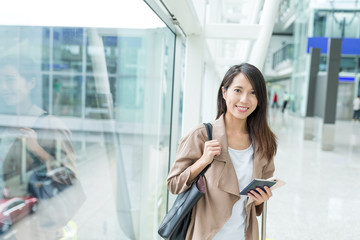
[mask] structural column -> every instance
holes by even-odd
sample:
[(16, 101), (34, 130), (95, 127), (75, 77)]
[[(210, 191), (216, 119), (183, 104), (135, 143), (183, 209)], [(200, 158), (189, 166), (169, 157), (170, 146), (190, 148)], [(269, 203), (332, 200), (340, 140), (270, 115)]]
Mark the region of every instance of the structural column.
[(183, 102), (183, 111), (182, 132), (182, 136), (198, 124), (200, 123), (201, 109), (202, 83), (204, 64), (203, 58), (204, 52), (204, 40), (203, 36), (199, 35), (191, 35), (187, 37), (186, 71), (185, 74)]
[(265, 0), (264, 5), (260, 21), (261, 30), (259, 35), (252, 49), (249, 62), (261, 70), (262, 70), (268, 49), (274, 25), (279, 9), (279, 5), (282, 0), (271, 0), (273, 1)]
[(308, 91), (307, 106), (305, 122), (304, 133), (304, 139), (307, 140), (312, 140), (314, 137), (314, 118), (315, 98), (316, 82), (319, 69), (320, 57), (320, 48), (312, 48), (310, 54), (310, 59), (309, 80)]
[(339, 75), (340, 64), (341, 54), (341, 45), (342, 39), (333, 39), (329, 38), (328, 46), (327, 69), (327, 82), (325, 102), (325, 108), (323, 120), (322, 139), (322, 150), (334, 150), (335, 128), (336, 109)]
[(222, 79), (219, 77), (215, 71), (215, 67), (210, 65), (211, 64), (206, 63), (204, 68), (204, 75), (202, 87), (202, 117), (201, 122), (209, 122), (215, 120), (217, 113), (217, 95), (218, 89)]

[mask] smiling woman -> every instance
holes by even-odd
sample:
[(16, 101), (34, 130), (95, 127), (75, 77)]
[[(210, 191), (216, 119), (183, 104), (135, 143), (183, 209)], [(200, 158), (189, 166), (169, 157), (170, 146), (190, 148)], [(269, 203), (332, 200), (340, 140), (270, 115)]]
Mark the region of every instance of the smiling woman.
[(169, 190), (175, 194), (179, 194), (187, 190), (192, 184), (194, 180), (205, 167), (210, 165), (204, 176), (206, 180), (206, 194), (197, 203), (192, 211), (192, 216), (185, 239), (202, 239), (213, 240), (228, 239), (255, 240), (259, 239), (257, 218), (263, 210), (263, 204), (273, 195), (269, 187), (264, 190), (258, 189), (248, 194), (248, 198), (239, 196), (240, 191), (254, 178), (266, 179), (272, 176), (274, 171), (274, 164), (273, 160), (277, 147), (276, 139), (267, 123), (267, 101), (265, 81), (260, 71), (251, 64), (244, 63), (230, 68), (225, 75), (218, 91), (218, 113), (216, 119), (213, 123), (213, 140), (207, 142), (205, 126), (201, 125), (194, 128), (182, 138), (174, 165), (170, 171), (167, 181)]

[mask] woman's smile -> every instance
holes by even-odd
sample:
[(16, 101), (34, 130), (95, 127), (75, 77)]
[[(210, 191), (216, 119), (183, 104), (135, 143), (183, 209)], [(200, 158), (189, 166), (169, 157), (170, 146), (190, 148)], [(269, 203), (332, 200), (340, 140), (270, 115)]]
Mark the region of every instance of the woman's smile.
[(235, 106), (239, 112), (245, 112), (250, 108), (246, 107), (235, 105)]

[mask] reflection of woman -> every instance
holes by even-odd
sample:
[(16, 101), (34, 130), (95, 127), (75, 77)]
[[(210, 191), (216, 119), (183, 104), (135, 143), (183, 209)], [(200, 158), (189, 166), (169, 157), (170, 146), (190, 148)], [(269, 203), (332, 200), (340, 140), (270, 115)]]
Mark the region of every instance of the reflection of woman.
[[(2, 107), (0, 114), (7, 114), (1, 119), (7, 119), (7, 121), (2, 121), (0, 127), (0, 135), (1, 139), (0, 146), (0, 160), (3, 175), (1, 187), (7, 186), (7, 190), (13, 196), (22, 196), (29, 195), (28, 189), (32, 189), (31, 195), (38, 194), (36, 197), (41, 198), (41, 190), (35, 189), (30, 180), (36, 173), (36, 176), (49, 177), (60, 186), (67, 186), (71, 185), (75, 177), (75, 156), (73, 147), (71, 141), (71, 133), (58, 118), (49, 115), (42, 109), (33, 103), (31, 92), (35, 88), (35, 83), (39, 80), (36, 75), (36, 69), (40, 68), (29, 59), (24, 57), (21, 58), (9, 57), (0, 60), (0, 95), (6, 106)], [(52, 222), (54, 226), (64, 225), (67, 222)], [(49, 197), (52, 197), (56, 192), (53, 191)]]
[[(74, 173), (75, 171), (75, 157), (72, 145), (69, 131), (62, 123), (59, 119), (47, 115), (45, 111), (32, 103), (31, 95), (31, 91), (35, 86), (36, 76), (33, 69), (35, 67), (30, 60), (23, 58), (16, 61), (10, 58), (1, 63), (0, 68), (1, 84), (0, 88), (1, 96), (7, 105), (12, 107), (14, 113), (20, 117), (24, 125), (17, 128), (6, 128), (7, 132), (16, 137), (7, 154), (4, 160), (3, 172), (5, 181), (21, 174), (21, 169), (25, 167), (27, 171), (40, 165), (44, 165), (48, 173), (61, 165), (65, 166)], [(21, 158), (23, 143), (26, 148), (25, 165), (27, 166), (22, 166)], [(62, 159), (55, 159), (57, 151)], [(25, 118), (30, 116), (29, 120)], [(9, 187), (11, 192), (11, 185)]]
[(168, 187), (172, 193), (178, 194), (189, 188), (192, 182), (207, 165), (211, 164), (205, 175), (206, 193), (197, 203), (193, 209), (191, 221), (187, 232), (186, 239), (237, 239), (258, 240), (258, 225), (256, 216), (261, 214), (264, 202), (272, 196), (271, 190), (265, 186), (265, 191), (258, 189), (247, 196), (240, 196), (239, 192), (254, 178), (268, 178), (272, 176), (274, 171), (273, 158), (277, 148), (275, 137), (267, 123), (267, 101), (265, 81), (260, 71), (250, 64), (242, 64), (231, 67), (225, 75), (218, 92), (218, 111), (217, 118), (213, 123), (213, 141), (207, 141), (207, 135), (204, 125), (199, 125), (182, 138), (175, 162), (168, 176)]

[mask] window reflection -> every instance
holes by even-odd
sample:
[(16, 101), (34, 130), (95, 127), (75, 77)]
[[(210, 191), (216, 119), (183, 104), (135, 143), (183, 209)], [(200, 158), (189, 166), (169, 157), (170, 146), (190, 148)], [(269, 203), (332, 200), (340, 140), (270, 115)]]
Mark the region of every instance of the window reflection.
[(82, 72), (82, 60), (83, 38), (83, 28), (54, 28), (52, 37), (53, 45), (53, 64), (52, 66), (54, 71), (65, 72)]
[(53, 97), (52, 101), (53, 105), (53, 114), (60, 116), (66, 116), (81, 117), (81, 98), (82, 78), (80, 75), (76, 76), (53, 75), (52, 84), (52, 89)]
[[(80, 239), (154, 239), (157, 235), (157, 227), (165, 214), (167, 202), (166, 176), (169, 162), (170, 124), (172, 97), (174, 46), (175, 35), (168, 28), (142, 29), (111, 29), (43, 27), (1, 27), (0, 29), (0, 49), (10, 49), (16, 59), (12, 75), (1, 77), (0, 116), (0, 134), (1, 192), (5, 201), (14, 200), (24, 201), (29, 211), (16, 221), (4, 219), (6, 234), (0, 234), (0, 239), (12, 233), (17, 239), (50, 239), (57, 239), (68, 228)], [(50, 188), (41, 193), (38, 187), (47, 185), (41, 181), (46, 182)], [(8, 52), (0, 54), (8, 63), (10, 58)], [(28, 70), (16, 75), (19, 66)], [(33, 137), (20, 137), (24, 130)], [(31, 68), (24, 59), (31, 59), (34, 63)], [(38, 156), (38, 144), (42, 150), (43, 156)], [(7, 92), (8, 86), (13, 86), (15, 90)], [(15, 81), (13, 76), (23, 76)], [(28, 72), (35, 75), (24, 77)]]
[(349, 38), (358, 38), (359, 36), (358, 28), (359, 22), (360, 12), (356, 10), (357, 11), (351, 10), (315, 10), (314, 19), (314, 36), (334, 37)]
[[(85, 200), (83, 192), (76, 173), (76, 158), (72, 143), (70, 131), (59, 118), (52, 116), (33, 101), (32, 93), (41, 82), (39, 71), (41, 64), (25, 56), (14, 56), (10, 55), (0, 59), (0, 95), (3, 101), (3, 108), (16, 118), (9, 117), (5, 120), (18, 119), (14, 124), (3, 122), (0, 131), (1, 140), (0, 145), (0, 175), (0, 191), (1, 195), (0, 212), (1, 221), (0, 232), (5, 233), (13, 229), (11, 233), (21, 240), (25, 235), (29, 239), (43, 239), (49, 236), (61, 235), (62, 228), (70, 221)], [(28, 231), (34, 229), (38, 231)]]
[[(100, 94), (98, 92), (96, 88), (95, 78), (93, 77), (87, 77), (86, 82), (86, 95), (85, 116), (86, 118), (95, 119), (108, 119), (112, 118), (113, 114), (116, 110), (117, 109), (113, 109), (113, 111), (109, 112), (108, 103), (106, 97), (106, 95)], [(108, 82), (109, 80), (109, 85), (111, 93), (111, 101), (115, 103), (116, 89), (116, 78), (112, 77), (109, 77)]]

